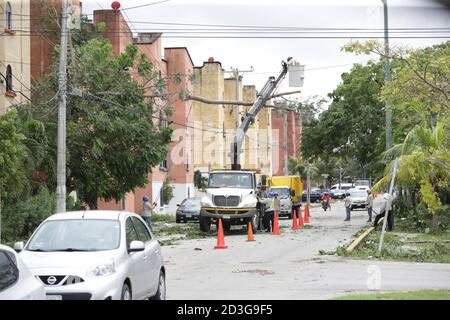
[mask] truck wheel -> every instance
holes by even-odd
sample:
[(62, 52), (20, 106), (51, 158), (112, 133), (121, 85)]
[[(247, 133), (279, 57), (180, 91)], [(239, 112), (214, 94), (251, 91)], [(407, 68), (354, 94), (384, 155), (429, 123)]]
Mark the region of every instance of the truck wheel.
[(209, 232), (211, 227), (211, 222), (209, 217), (204, 217), (200, 216), (199, 221), (200, 230), (203, 232)]
[(231, 224), (229, 223), (223, 223), (223, 227), (224, 231), (228, 231), (226, 232), (230, 231), (231, 227)]

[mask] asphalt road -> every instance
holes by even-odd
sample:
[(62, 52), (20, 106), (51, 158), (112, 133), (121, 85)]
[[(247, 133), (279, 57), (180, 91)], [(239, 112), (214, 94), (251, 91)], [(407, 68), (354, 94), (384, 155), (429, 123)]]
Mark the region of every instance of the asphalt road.
[(325, 212), (319, 207), (311, 209), (311, 226), (293, 231), (290, 228), (292, 220), (281, 220), (281, 236), (275, 236), (268, 233), (256, 233), (254, 242), (247, 242), (246, 232), (237, 227), (224, 237), (229, 249), (215, 250), (216, 238), (180, 241), (180, 245), (164, 246), (162, 250), (166, 263), (167, 275), (167, 299), (193, 300), (220, 299), (326, 299), (337, 296), (358, 293), (429, 289), (450, 289), (450, 264), (437, 264), (369, 261), (348, 259), (335, 256), (320, 256), (318, 250), (332, 251), (339, 245), (349, 243), (352, 236), (362, 227), (367, 225), (367, 211), (361, 210), (353, 211), (351, 222), (344, 222), (345, 214), (343, 202), (332, 204), (332, 210)]

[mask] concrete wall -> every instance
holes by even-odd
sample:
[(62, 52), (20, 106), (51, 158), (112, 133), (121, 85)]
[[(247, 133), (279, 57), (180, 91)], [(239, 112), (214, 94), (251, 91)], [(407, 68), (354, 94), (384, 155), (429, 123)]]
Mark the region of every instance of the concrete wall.
[[(26, 30), (30, 30), (30, 0), (10, 0), (12, 12), (12, 30), (15, 34), (3, 34), (0, 38), (0, 72), (2, 76), (0, 76), (0, 115), (4, 114), (13, 105), (27, 103), (31, 95), (30, 88), (31, 88), (30, 73), (30, 36), (28, 36)], [(13, 78), (12, 77), (13, 92), (8, 93), (13, 97), (6, 96), (6, 80), (2, 77), (6, 75), (7, 65), (11, 65)], [(0, 29), (2, 33), (6, 28), (6, 0), (0, 0)]]

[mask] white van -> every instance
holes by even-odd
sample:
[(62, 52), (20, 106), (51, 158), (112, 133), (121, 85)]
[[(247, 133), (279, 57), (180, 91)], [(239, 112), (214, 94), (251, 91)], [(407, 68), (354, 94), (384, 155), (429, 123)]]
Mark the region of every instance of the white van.
[(332, 186), (330, 189), (333, 195), (333, 199), (334, 198), (342, 199), (346, 197), (345, 196), (346, 191), (354, 187), (352, 183), (341, 183), (340, 187), (339, 189), (339, 184), (332, 185)]

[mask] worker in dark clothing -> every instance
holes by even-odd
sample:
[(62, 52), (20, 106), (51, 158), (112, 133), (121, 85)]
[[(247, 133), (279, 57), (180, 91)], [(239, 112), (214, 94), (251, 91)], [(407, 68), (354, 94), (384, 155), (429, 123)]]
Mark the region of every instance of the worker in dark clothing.
[[(383, 217), (385, 217), (386, 211), (387, 206), (390, 195), (386, 193), (383, 197), (383, 202), (380, 208), (379, 213), (377, 213), (375, 217), (374, 226), (374, 227), (376, 231), (377, 227), (379, 220)], [(387, 224), (387, 231), (392, 231), (394, 226), (394, 213), (391, 208), (389, 208)], [(373, 211), (376, 213), (374, 209)]]

